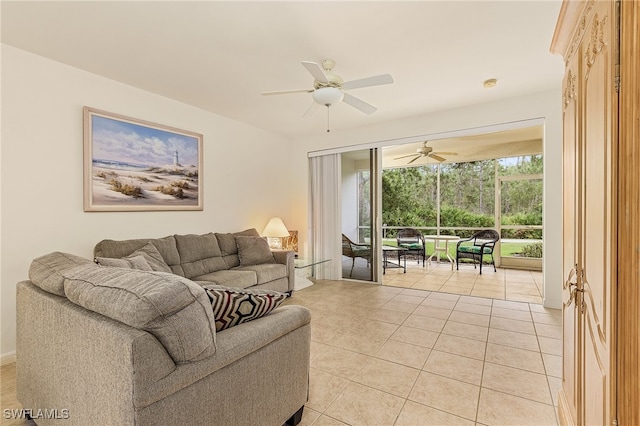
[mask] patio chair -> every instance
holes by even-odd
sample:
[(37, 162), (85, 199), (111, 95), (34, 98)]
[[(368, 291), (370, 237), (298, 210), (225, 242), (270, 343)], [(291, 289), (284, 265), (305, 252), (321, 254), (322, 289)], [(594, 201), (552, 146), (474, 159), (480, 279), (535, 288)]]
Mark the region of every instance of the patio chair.
[(423, 236), (418, 230), (411, 228), (406, 228), (399, 230), (396, 238), (398, 247), (402, 247), (408, 249), (405, 253), (407, 255), (413, 255), (417, 256), (419, 265), (421, 256), (423, 265), (425, 266), (426, 253), (425, 252), (425, 241)]
[(354, 267), (356, 258), (362, 258), (366, 260), (368, 266), (371, 258), (371, 249), (369, 245), (355, 243), (349, 239), (346, 235), (342, 234), (342, 255), (348, 257), (352, 259), (352, 265), (351, 270), (349, 276), (351, 277)]
[(485, 255), (491, 255), (491, 263), (494, 267), (494, 273), (496, 270), (493, 253), (495, 245), (500, 238), (500, 236), (498, 232), (494, 230), (484, 230), (477, 232), (471, 237), (466, 239), (462, 239), (458, 241), (456, 249), (456, 268), (458, 271), (459, 259), (464, 258), (471, 258), (476, 268), (476, 260), (478, 260), (480, 267), (480, 274), (482, 274), (483, 259)]

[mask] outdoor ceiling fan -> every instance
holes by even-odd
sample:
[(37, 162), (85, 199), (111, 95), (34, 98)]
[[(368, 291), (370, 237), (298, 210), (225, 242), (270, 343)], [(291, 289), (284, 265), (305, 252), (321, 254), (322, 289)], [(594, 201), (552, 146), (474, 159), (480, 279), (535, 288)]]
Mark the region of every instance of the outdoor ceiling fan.
[(302, 61), (302, 64), (314, 78), (313, 89), (300, 89), (263, 92), (262, 95), (274, 95), (300, 93), (311, 93), (314, 101), (304, 114), (304, 117), (309, 116), (317, 109), (318, 105), (323, 105), (329, 107), (338, 103), (343, 102), (368, 115), (374, 113), (378, 108), (346, 92), (349, 90), (373, 86), (389, 84), (393, 83), (393, 78), (388, 74), (383, 74), (345, 82), (340, 76), (332, 72), (336, 62), (330, 59), (322, 61), (322, 66), (314, 62)]
[(393, 159), (395, 160), (412, 157), (415, 157), (406, 164), (410, 164), (423, 157), (432, 158), (437, 161), (440, 162), (446, 161), (446, 158), (442, 155), (450, 156), (454, 156), (458, 154), (454, 152), (433, 152), (433, 148), (427, 145), (429, 141), (425, 141), (422, 147), (418, 148), (415, 154), (411, 154), (395, 158)]

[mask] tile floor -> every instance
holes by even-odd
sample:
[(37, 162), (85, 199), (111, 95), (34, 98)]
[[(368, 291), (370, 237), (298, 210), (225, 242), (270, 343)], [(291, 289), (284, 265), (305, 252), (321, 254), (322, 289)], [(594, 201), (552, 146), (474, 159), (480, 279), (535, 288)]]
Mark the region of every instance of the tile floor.
[[(461, 264), (458, 270), (451, 270), (451, 264), (433, 262), (425, 267), (412, 259), (407, 259), (407, 273), (400, 269), (387, 269), (382, 281), (384, 285), (389, 286), (417, 289), (491, 298), (542, 304), (542, 272), (499, 268), (494, 272), (493, 267), (485, 264), (481, 276), (471, 263)], [(365, 276), (366, 263), (359, 258), (353, 273), (354, 278)], [(348, 278), (352, 261), (343, 262), (344, 276)]]
[[(312, 286), (297, 292), (286, 303), (305, 305), (312, 310), (312, 331), (310, 393), (302, 424), (313, 425), (557, 425), (557, 394), (561, 381), (561, 315), (559, 310), (546, 309), (539, 304), (429, 291), (418, 287), (406, 288), (393, 286), (393, 281), (407, 283), (409, 279), (399, 275), (383, 286), (347, 281), (318, 281)], [(447, 279), (437, 289), (461, 288), (473, 290), (482, 288), (484, 278), (476, 278), (471, 285), (460, 280), (447, 288)], [(501, 272), (501, 280), (510, 272)]]
[[(413, 425), (557, 425), (557, 395), (561, 381), (561, 315), (559, 310), (546, 309), (539, 304), (504, 300), (506, 296), (517, 297), (520, 293), (508, 290), (507, 277), (521, 275), (516, 271), (484, 272), (481, 278), (467, 265), (469, 271), (451, 272), (448, 266), (432, 270), (430, 279), (420, 276), (422, 267), (416, 272), (387, 271), (384, 286), (348, 281), (318, 281), (312, 286), (296, 292), (286, 303), (306, 305), (313, 313), (309, 402), (305, 408), (302, 425)], [(20, 406), (15, 397), (15, 363), (1, 366), (2, 408), (16, 408)], [(34, 423), (2, 418), (1, 425), (30, 425)], [(495, 292), (481, 293), (486, 282), (494, 282)], [(475, 295), (492, 296), (499, 293), (503, 296), (496, 300)], [(436, 286), (433, 279), (441, 276), (442, 282)], [(528, 279), (537, 280), (535, 273), (529, 273)]]

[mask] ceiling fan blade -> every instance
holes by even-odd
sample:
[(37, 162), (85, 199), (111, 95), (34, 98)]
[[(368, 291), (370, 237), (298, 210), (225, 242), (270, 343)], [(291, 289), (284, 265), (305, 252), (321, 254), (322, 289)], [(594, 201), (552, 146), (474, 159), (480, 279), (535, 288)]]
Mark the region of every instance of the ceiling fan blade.
[(368, 115), (373, 114), (377, 109), (377, 108), (367, 103), (366, 102), (347, 93), (344, 93), (343, 101), (353, 107)]
[(410, 164), (414, 162), (418, 159), (422, 157), (422, 155), (418, 155), (418, 156), (407, 163), (408, 164)]
[(349, 81), (342, 84), (342, 88), (345, 90), (349, 90), (359, 88), (373, 86), (389, 84), (393, 83), (393, 79), (391, 75), (387, 74), (382, 74), (384, 75), (379, 75), (360, 79), (354, 80)]
[(311, 89), (296, 89), (292, 90), (273, 91), (263, 92), (262, 91), (262, 95), (268, 96), (271, 95), (290, 94), (297, 93), (311, 93), (315, 90)]
[(451, 156), (459, 155), (455, 152), (443, 152), (437, 151), (439, 152), (432, 152), (432, 154), (440, 155)]
[(311, 105), (308, 108), (303, 115), (303, 119), (305, 117), (311, 116), (317, 109), (319, 105), (317, 102), (313, 101)]
[(316, 80), (323, 83), (329, 83), (329, 82), (324, 72), (322, 67), (318, 64), (313, 62), (303, 61), (302, 60), (302, 64), (307, 70), (314, 78)]
[(433, 153), (429, 153), (428, 156), (440, 162), (442, 162), (446, 160), (446, 158), (445, 158)]
[(417, 156), (419, 157), (421, 154), (408, 154), (410, 155), (406, 155), (394, 158), (394, 160), (396, 160), (410, 157)]

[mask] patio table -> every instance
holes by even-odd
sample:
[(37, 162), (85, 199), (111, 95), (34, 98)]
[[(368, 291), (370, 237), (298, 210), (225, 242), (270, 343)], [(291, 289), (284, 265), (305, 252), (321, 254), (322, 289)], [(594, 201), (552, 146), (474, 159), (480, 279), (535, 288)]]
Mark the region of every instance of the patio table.
[[(448, 260), (450, 261), (452, 271), (455, 264), (455, 259), (449, 254), (448, 250), (448, 246), (449, 242), (457, 241), (461, 238), (457, 236), (447, 235), (424, 235), (425, 240), (429, 239), (434, 240), (434, 251), (427, 260), (430, 265), (431, 259), (435, 256), (440, 252), (444, 252)], [(440, 263), (440, 258), (441, 257), (437, 256), (437, 263)], [(444, 241), (444, 246), (440, 245), (440, 241)]]

